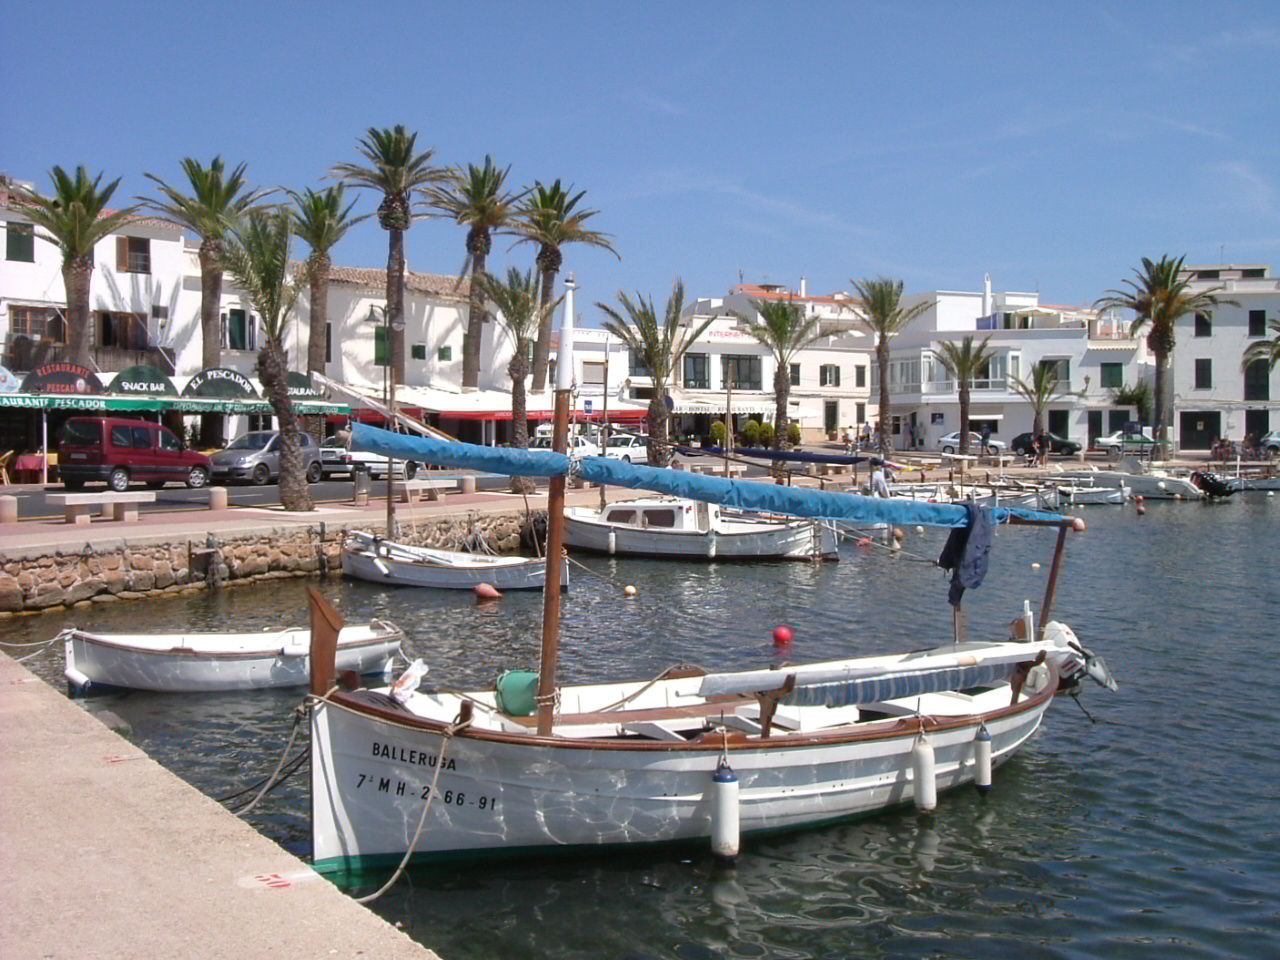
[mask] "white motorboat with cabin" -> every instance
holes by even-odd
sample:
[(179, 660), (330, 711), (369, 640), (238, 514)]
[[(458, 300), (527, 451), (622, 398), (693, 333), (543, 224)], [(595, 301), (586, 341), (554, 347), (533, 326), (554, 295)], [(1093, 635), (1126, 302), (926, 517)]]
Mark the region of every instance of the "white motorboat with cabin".
[(1126, 487), (1132, 497), (1141, 496), (1148, 499), (1171, 499), (1200, 500), (1204, 492), (1186, 477), (1177, 476), (1164, 470), (1147, 468), (1132, 458), (1123, 458), (1115, 470), (1100, 470), (1093, 468), (1061, 471), (1054, 474), (1054, 478), (1085, 482), (1098, 486), (1115, 488)]
[(838, 559), (838, 539), (832, 525), (811, 520), (723, 511), (719, 505), (684, 498), (649, 497), (609, 503), (603, 509), (583, 506), (566, 508), (564, 542), (570, 547), (615, 555), (697, 559)]
[[(255, 632), (223, 633), (204, 632), (132, 634), (103, 634), (67, 627), (55, 639), (63, 639), (66, 659), (65, 676), (74, 692), (83, 693), (102, 687), (137, 689), (160, 692), (211, 692), (272, 687), (306, 686), (310, 668), (310, 631), (306, 628), (271, 629)], [(383, 674), (391, 669), (405, 635), (399, 628), (378, 619), (368, 623), (346, 627), (337, 638), (335, 667), (338, 672), (351, 671), (361, 674)]]
[[(481, 584), (487, 584), (499, 590), (541, 589), (545, 581), (546, 559), (480, 554), (414, 546), (395, 542), (361, 531), (348, 533), (342, 549), (343, 572), (348, 576), (376, 583), (403, 586), (469, 590)], [(569, 581), (567, 560), (561, 557), (561, 589), (567, 589)]]

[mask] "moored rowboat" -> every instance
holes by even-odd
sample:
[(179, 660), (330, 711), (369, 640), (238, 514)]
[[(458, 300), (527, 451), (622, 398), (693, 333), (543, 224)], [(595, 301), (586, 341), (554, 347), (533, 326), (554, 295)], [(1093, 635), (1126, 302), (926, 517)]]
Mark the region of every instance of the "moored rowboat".
[[(362, 532), (351, 532), (343, 546), (342, 562), (345, 575), (372, 582), (395, 585), (469, 590), (484, 582), (499, 590), (540, 589), (544, 586), (546, 566), (545, 560), (511, 556), (495, 556), (412, 546), (391, 541)], [(561, 557), (561, 589), (567, 589), (569, 583), (567, 560)]]

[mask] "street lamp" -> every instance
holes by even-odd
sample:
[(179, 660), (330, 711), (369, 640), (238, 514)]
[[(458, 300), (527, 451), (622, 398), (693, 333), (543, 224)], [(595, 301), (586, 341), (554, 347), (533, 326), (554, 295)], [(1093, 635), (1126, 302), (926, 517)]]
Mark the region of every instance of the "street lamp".
[[(394, 352), (392, 348), (393, 334), (404, 330), (404, 325), (402, 321), (394, 323), (390, 322), (390, 314), (386, 307), (373, 304), (369, 308), (368, 322), (381, 324), (384, 331), (384, 341), (385, 347), (383, 371), (384, 404), (390, 415), (390, 430), (398, 433), (395, 406), (396, 374), (393, 362)], [(386, 537), (393, 540), (396, 535), (394, 508), (394, 499), (392, 493), (394, 459), (388, 456), (386, 474)]]

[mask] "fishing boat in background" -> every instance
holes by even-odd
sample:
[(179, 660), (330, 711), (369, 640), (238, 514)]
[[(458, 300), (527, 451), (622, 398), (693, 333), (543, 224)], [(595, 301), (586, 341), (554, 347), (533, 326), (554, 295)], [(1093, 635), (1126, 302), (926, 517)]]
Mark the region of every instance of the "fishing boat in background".
[[(487, 584), (499, 590), (541, 589), (545, 581), (546, 559), (479, 554), (405, 545), (357, 530), (348, 534), (342, 548), (342, 564), (345, 575), (371, 582), (400, 586), (469, 590), (481, 584)], [(561, 557), (561, 589), (567, 589), (569, 581), (567, 560)]]
[(1060, 505), (1080, 506), (1087, 505), (1122, 505), (1129, 499), (1129, 488), (1124, 486), (1114, 487), (1093, 484), (1079, 478), (1076, 482), (1068, 484), (1057, 484), (1056, 489)]
[(1133, 497), (1141, 496), (1147, 499), (1171, 499), (1200, 500), (1204, 493), (1186, 477), (1178, 476), (1163, 470), (1147, 468), (1130, 457), (1120, 461), (1118, 469), (1112, 470), (1083, 469), (1061, 471), (1053, 474), (1053, 478), (1087, 482), (1100, 486), (1116, 488), (1125, 487)]
[[(490, 689), (418, 691), (422, 670), (411, 670), (388, 689), (336, 689), (328, 657), (343, 620), (315, 589), (310, 591), (315, 653), (309, 700), (313, 866), (334, 873), (397, 866), (385, 889), (411, 861), (483, 856), (505, 857), (679, 842), (706, 842), (722, 858), (736, 855), (742, 834), (809, 827), (912, 802), (925, 811), (936, 806), (937, 792), (971, 782), (989, 788), (993, 767), (1013, 756), (1034, 735), (1056, 693), (1075, 690), (1086, 675), (1114, 689), (1107, 666), (1051, 615), (1068, 532), (1085, 530), (1084, 520), (1013, 508), (911, 502), (709, 477), (591, 457), (564, 456), (572, 365), (571, 323), (562, 323), (555, 408), (555, 452), (504, 450), (398, 435), (357, 423), (352, 447), (419, 462), (549, 478), (548, 554), (557, 555), (563, 541), (565, 476), (742, 509), (826, 521), (932, 525), (953, 530), (939, 563), (951, 569), (952, 642), (913, 637), (910, 652), (720, 673), (679, 665), (648, 679), (565, 685), (558, 683), (560, 597), (555, 564), (547, 570), (539, 669), (504, 671)], [(982, 583), (994, 522), (1050, 527), (1058, 540), (1037, 617), (1028, 603), (993, 640), (970, 640), (961, 607), (963, 592)], [(563, 315), (573, 316), (571, 283)]]
[(753, 513), (724, 511), (716, 504), (675, 497), (651, 497), (611, 502), (602, 509), (594, 507), (568, 507), (564, 513), (564, 543), (570, 547), (615, 555), (661, 557), (669, 559), (838, 559), (838, 538), (831, 524), (779, 516), (767, 518)]
[[(123, 688), (162, 692), (209, 692), (307, 685), (310, 668), (310, 631), (306, 628), (234, 633), (103, 634), (67, 627), (55, 639), (63, 639), (66, 659), (65, 676), (74, 693), (87, 693), (92, 688)], [(383, 674), (391, 669), (405, 636), (399, 628), (379, 620), (343, 628), (333, 652), (337, 672), (352, 671), (361, 674)]]

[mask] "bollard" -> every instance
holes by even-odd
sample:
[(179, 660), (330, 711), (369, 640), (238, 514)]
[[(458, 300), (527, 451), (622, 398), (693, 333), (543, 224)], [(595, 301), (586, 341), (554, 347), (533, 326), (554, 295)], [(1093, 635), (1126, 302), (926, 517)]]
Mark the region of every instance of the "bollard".
[(369, 501), (370, 473), (365, 469), (356, 469), (352, 471), (353, 493), (353, 501), (356, 506), (367, 506)]
[(228, 509), (228, 490), (224, 487), (209, 487), (209, 510), (214, 511), (224, 511)]
[(16, 497), (12, 496), (0, 496), (0, 524), (5, 523), (16, 523), (18, 518), (18, 502)]
[(463, 494), (472, 494), (476, 493), (476, 479), (474, 475), (463, 475), (460, 479), (460, 492)]

